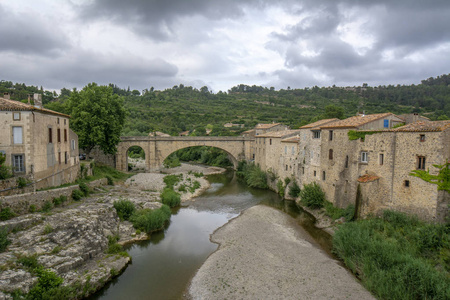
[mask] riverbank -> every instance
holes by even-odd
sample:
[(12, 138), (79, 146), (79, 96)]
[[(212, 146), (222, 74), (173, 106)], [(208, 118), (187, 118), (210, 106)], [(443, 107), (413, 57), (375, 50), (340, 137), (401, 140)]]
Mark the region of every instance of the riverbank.
[[(128, 199), (141, 209), (156, 209), (160, 207), (160, 192), (164, 187), (163, 178), (166, 174), (154, 173), (140, 173), (128, 179), (123, 185), (109, 186), (98, 188), (88, 197), (64, 207), (57, 207), (46, 213), (40, 212), (24, 215), (5, 222), (23, 224), (12, 228), (22, 228), (8, 234), (8, 238), (11, 242), (6, 251), (0, 254), (0, 300), (7, 299), (12, 299), (11, 293), (26, 294), (39, 280), (36, 272), (23, 261), (32, 261), (46, 269), (51, 271), (63, 279), (62, 286), (67, 287), (66, 291), (70, 290), (69, 298), (85, 296), (97, 290), (126, 268), (131, 258), (121, 253), (112, 253), (110, 249), (112, 237), (119, 237), (118, 243), (122, 245), (140, 240), (148, 239), (148, 235), (135, 230), (130, 222), (120, 220), (113, 206), (114, 202), (121, 199)], [(185, 174), (184, 179), (195, 176), (187, 175), (188, 171), (206, 174), (222, 171), (216, 168), (212, 169), (207, 167), (185, 166), (179, 171)], [(209, 185), (206, 179), (199, 177), (200, 187), (194, 193), (188, 192), (182, 195), (186, 200), (196, 196), (199, 189), (205, 190)]]
[(262, 205), (258, 205), (247, 210), (239, 216), (220, 228), (212, 235), (211, 240), (220, 245), (218, 250), (211, 255), (198, 271), (193, 279), (189, 288), (189, 297), (193, 299), (224, 299), (228, 298), (253, 299), (375, 299), (368, 291), (364, 289), (348, 271), (327, 255), (307, 241), (306, 235), (291, 217), (275, 209)]

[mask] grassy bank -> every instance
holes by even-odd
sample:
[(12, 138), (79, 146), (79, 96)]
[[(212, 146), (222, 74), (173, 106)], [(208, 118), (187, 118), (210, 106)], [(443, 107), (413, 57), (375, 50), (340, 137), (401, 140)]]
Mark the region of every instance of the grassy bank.
[(339, 226), (333, 239), (333, 250), (344, 262), (349, 269), (361, 279), (365, 287), (381, 299), (450, 299), (450, 225), (428, 224), (420, 221), (416, 218), (400, 213), (386, 210), (381, 218), (374, 218), (347, 223)]

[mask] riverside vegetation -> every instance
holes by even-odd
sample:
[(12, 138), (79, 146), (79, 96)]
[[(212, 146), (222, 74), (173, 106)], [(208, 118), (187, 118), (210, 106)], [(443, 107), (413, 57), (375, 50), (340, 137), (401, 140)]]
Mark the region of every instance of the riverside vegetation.
[[(381, 217), (370, 217), (364, 220), (354, 220), (355, 208), (352, 204), (344, 209), (337, 208), (326, 200), (325, 194), (317, 183), (305, 184), (301, 190), (297, 185), (291, 185), (292, 195), (299, 195), (301, 205), (314, 209), (325, 209), (325, 214), (334, 219), (345, 217), (346, 223), (337, 225), (333, 238), (333, 251), (357, 277), (361, 279), (364, 286), (375, 295), (381, 299), (450, 299), (450, 220), (445, 224), (431, 224), (419, 221), (417, 217), (408, 215), (398, 212), (386, 210)], [(263, 189), (268, 188), (267, 180), (277, 181), (277, 188), (285, 189), (289, 182), (284, 182), (272, 174), (268, 174), (260, 170), (258, 166), (240, 161), (237, 173), (249, 186)]]

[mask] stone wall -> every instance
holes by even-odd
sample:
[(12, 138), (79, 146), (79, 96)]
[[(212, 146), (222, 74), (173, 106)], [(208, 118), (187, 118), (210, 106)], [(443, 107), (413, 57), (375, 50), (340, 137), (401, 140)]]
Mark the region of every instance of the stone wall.
[[(72, 191), (80, 188), (78, 185), (74, 185), (67, 187), (42, 191), (17, 195), (7, 196), (0, 197), (0, 209), (3, 209), (9, 207), (15, 214), (20, 215), (29, 213), (30, 207), (32, 205), (34, 205), (36, 210), (40, 210), (42, 208), (46, 201), (51, 201), (55, 198), (62, 196), (66, 196), (70, 201), (71, 199)], [(103, 178), (87, 184), (92, 188), (108, 184), (107, 183), (107, 178)], [(66, 205), (69, 202), (65, 202)]]
[[(91, 151), (88, 157), (93, 159), (97, 162), (111, 167), (116, 168), (116, 159), (115, 155), (111, 154), (106, 154), (97, 146), (91, 150)], [(86, 153), (83, 149), (82, 153)]]

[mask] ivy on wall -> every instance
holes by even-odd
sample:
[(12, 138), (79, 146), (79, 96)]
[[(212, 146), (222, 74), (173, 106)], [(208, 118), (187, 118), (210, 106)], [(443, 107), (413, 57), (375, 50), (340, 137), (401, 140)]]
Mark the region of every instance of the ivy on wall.
[(366, 135), (370, 135), (381, 132), (379, 131), (363, 131), (349, 130), (348, 132), (348, 136), (349, 140), (355, 140), (362, 139), (364, 140)]
[(437, 175), (433, 175), (429, 173), (429, 170), (425, 171), (426, 170), (414, 170), (409, 174), (412, 176), (418, 177), (427, 182), (438, 185), (438, 190), (444, 190), (450, 193), (450, 161), (447, 161), (445, 164), (441, 165), (432, 165), (435, 167), (439, 169), (439, 173)]

